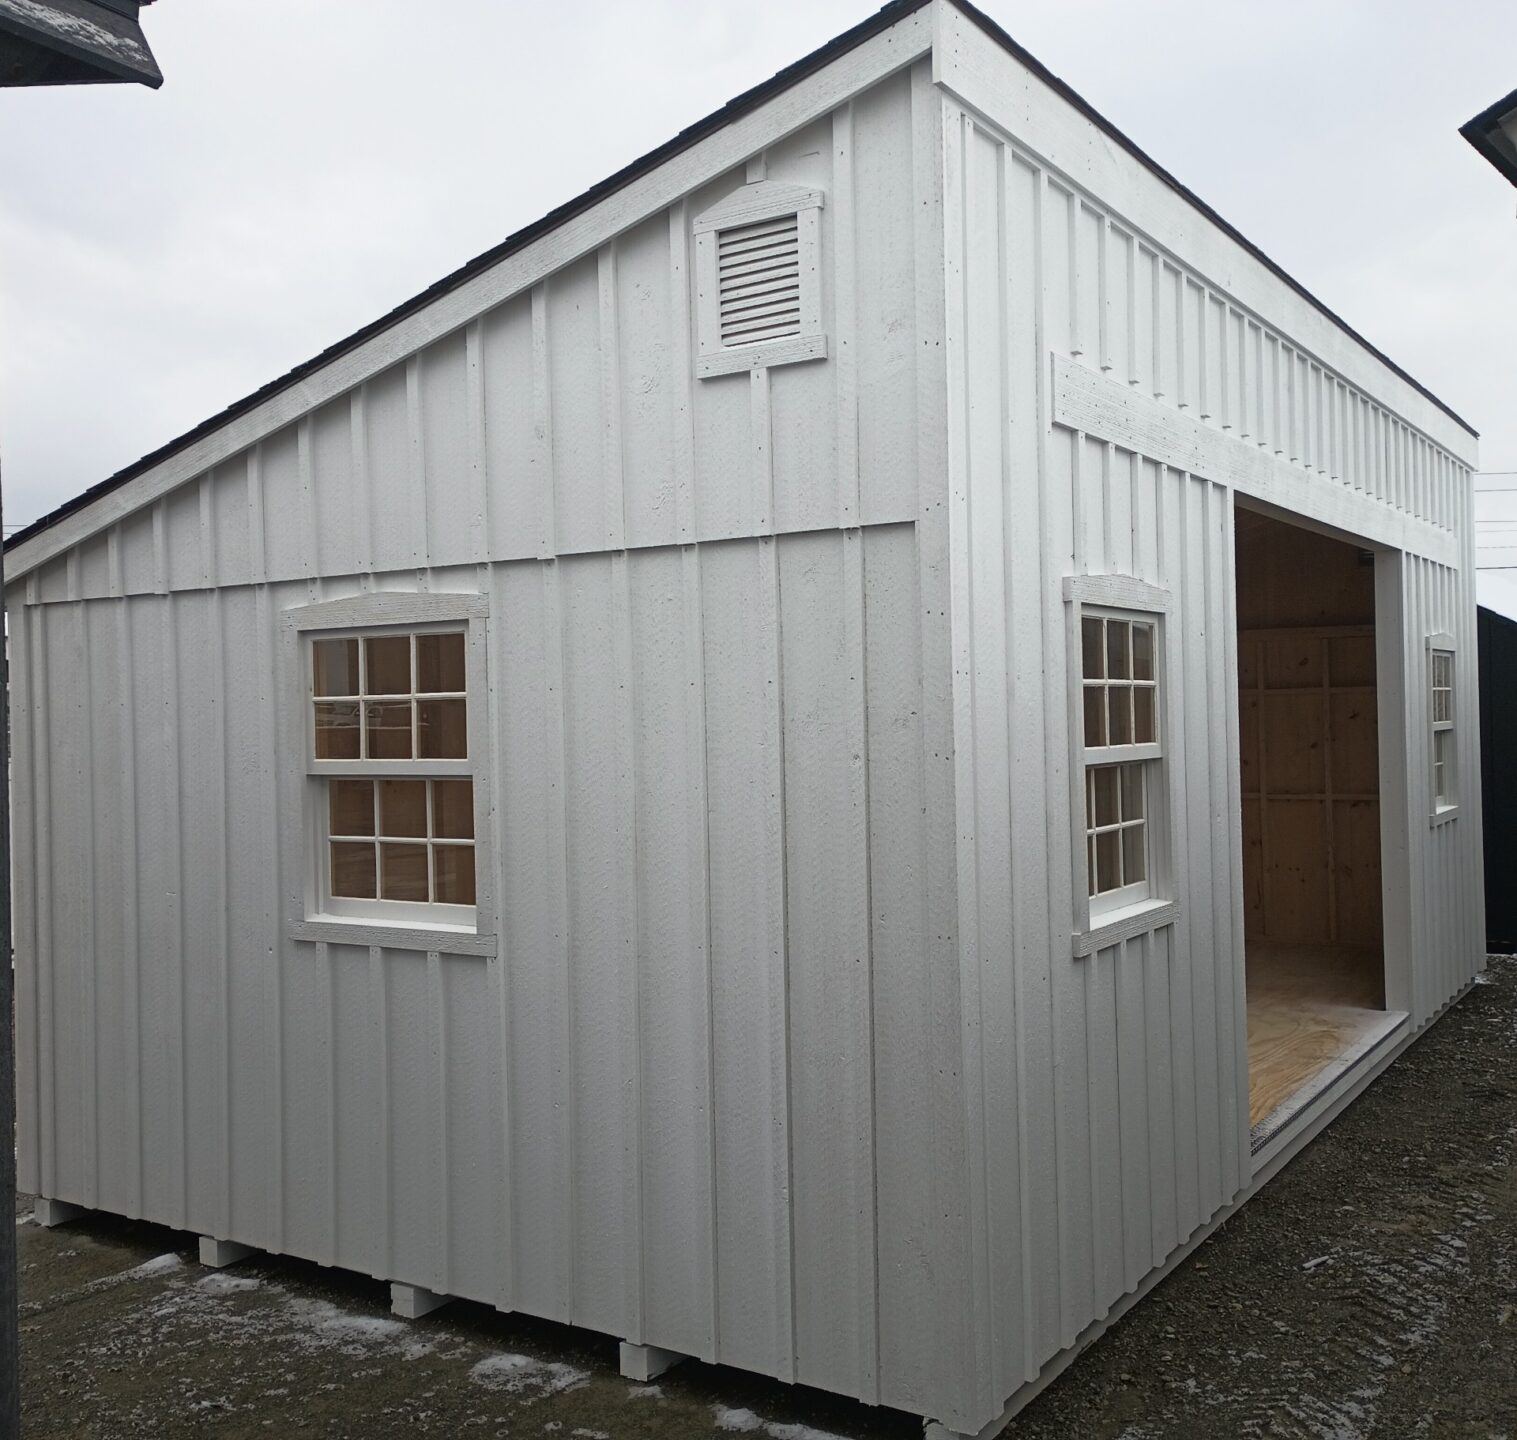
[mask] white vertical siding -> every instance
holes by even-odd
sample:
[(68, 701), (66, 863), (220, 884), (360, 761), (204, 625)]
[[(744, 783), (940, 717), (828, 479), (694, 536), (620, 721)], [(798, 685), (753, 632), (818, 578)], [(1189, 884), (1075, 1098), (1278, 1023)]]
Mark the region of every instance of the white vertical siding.
[[(962, 1124), (943, 442), (940, 103), (922, 63), (770, 148), (766, 174), (824, 188), (825, 317), (836, 361), (694, 381), (686, 225), (744, 178), (733, 171), (43, 568), (13, 611), (18, 704), (17, 881), (22, 1023), (22, 1174), (42, 1191), (951, 1418), (976, 1367), (955, 1301), (970, 1277), (962, 1226), (965, 1157), (981, 1152)], [(490, 958), (287, 938), (279, 895), (298, 892), (303, 856), (287, 851), (281, 714), (304, 703), (279, 661), (279, 617), (289, 607), (371, 590), (476, 590), (487, 597), (499, 951)]]
[[(1051, 353), (1229, 437), (1301, 468), (1320, 518), (1423, 538), (1443, 556), (1466, 546), (1468, 471), (1451, 453), (1200, 275), (1057, 170), (948, 99), (945, 104), (947, 322), (958, 771), (961, 927), (971, 1130), (983, 1136), (983, 1171), (970, 1170), (985, 1207), (970, 1219), (989, 1282), (983, 1329), (997, 1407), (1250, 1184), (1237, 737), (1233, 509), (1236, 478), (1227, 467), (1196, 475), (1062, 422), (1049, 388)], [(1082, 959), (1069, 958), (1076, 911), (1070, 871), (1082, 819), (1071, 796), (1065, 574), (1127, 574), (1171, 593), (1165, 650), (1175, 922)], [(1460, 638), (1460, 704), (1474, 705), (1468, 559), (1461, 570), (1409, 554), (1398, 563), (1405, 618), (1405, 709), (1413, 1024), (1434, 1016), (1478, 968), (1477, 816), (1429, 827), (1426, 635), (1445, 630)], [(1462, 762), (1472, 764), (1468, 725), (1460, 734)]]

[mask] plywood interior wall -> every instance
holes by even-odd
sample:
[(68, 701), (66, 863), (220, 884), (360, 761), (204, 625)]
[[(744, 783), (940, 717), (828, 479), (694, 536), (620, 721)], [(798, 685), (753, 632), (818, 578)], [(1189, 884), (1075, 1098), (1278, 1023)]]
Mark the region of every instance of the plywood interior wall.
[(1236, 527), (1239, 637), (1238, 646), (1246, 939), (1252, 943), (1380, 947), (1382, 936), (1373, 566), (1358, 548), (1240, 509)]

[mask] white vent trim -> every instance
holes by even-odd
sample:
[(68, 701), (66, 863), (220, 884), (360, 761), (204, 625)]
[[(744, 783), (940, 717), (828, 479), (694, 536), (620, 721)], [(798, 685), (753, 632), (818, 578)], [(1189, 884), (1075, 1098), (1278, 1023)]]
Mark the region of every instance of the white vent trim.
[(820, 259), (820, 212), (825, 201), (822, 191), (759, 180), (743, 187), (694, 220), (697, 332), (697, 375), (705, 377), (824, 357), (828, 348), (822, 326)]

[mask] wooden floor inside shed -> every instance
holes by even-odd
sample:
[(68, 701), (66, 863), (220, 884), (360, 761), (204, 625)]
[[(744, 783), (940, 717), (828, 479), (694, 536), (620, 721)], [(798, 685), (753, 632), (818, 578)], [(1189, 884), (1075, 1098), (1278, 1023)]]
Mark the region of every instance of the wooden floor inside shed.
[(1380, 949), (1250, 943), (1246, 950), (1247, 1017), (1251, 1127), (1260, 1125), (1333, 1065), (1384, 1030), (1390, 1018), (1384, 1009), (1383, 958)]

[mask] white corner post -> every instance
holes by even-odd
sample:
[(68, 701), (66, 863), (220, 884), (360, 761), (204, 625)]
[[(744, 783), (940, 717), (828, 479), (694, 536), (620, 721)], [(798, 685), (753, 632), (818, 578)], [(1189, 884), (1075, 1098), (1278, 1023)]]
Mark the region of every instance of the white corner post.
[(212, 1268), (222, 1268), (235, 1264), (257, 1252), (254, 1247), (202, 1234), (199, 1238), (199, 1260), (201, 1265)]
[(647, 1345), (635, 1344), (624, 1341), (620, 1345), (620, 1372), (624, 1379), (647, 1383), (688, 1357), (682, 1353)]
[(36, 1197), (33, 1218), (38, 1225), (49, 1228), (56, 1227), (77, 1219), (87, 1213), (86, 1207), (47, 1197)]
[(423, 1287), (399, 1283), (391, 1283), (391, 1311), (397, 1316), (408, 1319), (417, 1319), (449, 1303), (453, 1297), (439, 1294)]

